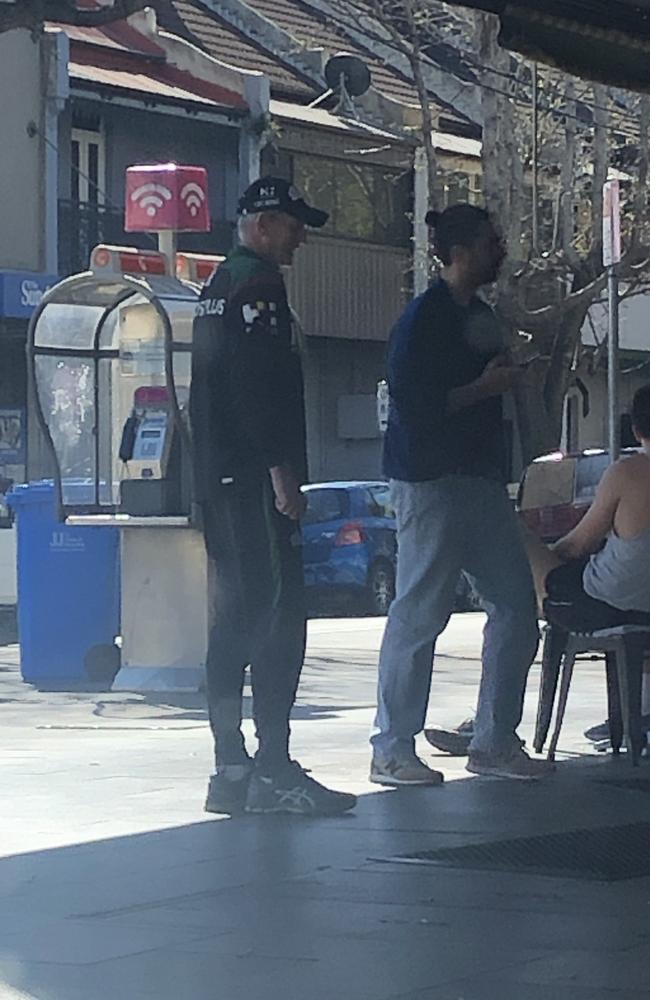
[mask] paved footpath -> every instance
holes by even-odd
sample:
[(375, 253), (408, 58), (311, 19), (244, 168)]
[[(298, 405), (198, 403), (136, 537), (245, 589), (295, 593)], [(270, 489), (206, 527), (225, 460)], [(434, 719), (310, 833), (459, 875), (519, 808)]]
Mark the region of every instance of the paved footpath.
[[(311, 622), (308, 656), (294, 722), (294, 754), (320, 778), (361, 796), (354, 815), (311, 821), (278, 817), (217, 818), (202, 813), (211, 744), (201, 697), (38, 692), (19, 681), (17, 647), (0, 648), (0, 1000), (442, 1000), (635, 1000), (648, 994), (650, 977), (650, 877), (650, 760), (633, 775), (626, 762), (591, 753), (580, 732), (604, 717), (604, 671), (600, 663), (579, 663), (572, 688), (558, 774), (538, 786), (469, 777), (461, 760), (433, 757), (424, 743), (421, 752), (445, 770), (444, 788), (385, 791), (369, 785), (367, 736), (372, 720), (381, 619)], [(429, 720), (453, 725), (472, 711), (476, 691), (482, 615), (455, 615), (440, 645)], [(433, 867), (400, 863), (396, 855), (580, 830), (571, 871), (562, 873), (570, 847), (543, 840), (551, 874), (496, 867), (493, 853), (476, 868), (470, 858)], [(609, 857), (632, 865), (624, 880), (583, 871), (590, 831), (608, 828)], [(539, 674), (533, 670), (522, 733), (530, 742)], [(523, 845), (518, 864), (534, 861), (536, 845)], [(623, 851), (630, 830), (643, 845)]]

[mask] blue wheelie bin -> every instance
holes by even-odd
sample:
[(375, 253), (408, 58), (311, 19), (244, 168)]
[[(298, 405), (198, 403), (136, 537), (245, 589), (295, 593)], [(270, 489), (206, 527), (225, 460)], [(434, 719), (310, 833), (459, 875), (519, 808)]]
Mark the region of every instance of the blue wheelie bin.
[[(119, 531), (111, 527), (73, 527), (59, 521), (53, 481), (46, 480), (17, 486), (8, 494), (7, 503), (15, 511), (17, 531), (18, 628), (21, 651), (22, 679), (42, 689), (79, 687), (90, 682), (105, 684), (113, 678), (119, 666), (119, 652), (114, 642), (119, 630)], [(92, 487), (84, 482), (66, 482), (66, 496), (81, 504), (90, 500)]]

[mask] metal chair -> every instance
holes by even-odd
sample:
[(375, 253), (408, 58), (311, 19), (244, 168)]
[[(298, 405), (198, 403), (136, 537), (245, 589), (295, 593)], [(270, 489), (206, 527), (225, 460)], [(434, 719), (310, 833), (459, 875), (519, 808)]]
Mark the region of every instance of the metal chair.
[(613, 752), (618, 754), (625, 735), (626, 746), (632, 765), (638, 765), (645, 742), (641, 719), (641, 696), (644, 654), (650, 647), (650, 626), (624, 625), (586, 633), (568, 632), (554, 625), (546, 627), (542, 663), (542, 671), (534, 745), (536, 751), (541, 754), (549, 730), (557, 686), (561, 671), (560, 692), (553, 735), (548, 749), (548, 759), (554, 760), (564, 717), (576, 657), (583, 653), (604, 653), (606, 665), (610, 740)]

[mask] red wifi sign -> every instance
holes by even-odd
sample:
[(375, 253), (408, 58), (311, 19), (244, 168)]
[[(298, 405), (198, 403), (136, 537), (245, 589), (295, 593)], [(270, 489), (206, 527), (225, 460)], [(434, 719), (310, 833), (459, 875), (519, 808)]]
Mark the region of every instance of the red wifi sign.
[(207, 173), (205, 168), (168, 163), (127, 167), (126, 183), (125, 232), (189, 231), (206, 232), (210, 230), (210, 220), (208, 200)]

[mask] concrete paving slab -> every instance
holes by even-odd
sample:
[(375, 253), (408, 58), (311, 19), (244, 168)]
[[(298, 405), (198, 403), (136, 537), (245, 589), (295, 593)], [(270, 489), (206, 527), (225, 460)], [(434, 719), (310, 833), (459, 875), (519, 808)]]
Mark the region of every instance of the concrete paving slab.
[[(649, 878), (608, 884), (518, 874), (410, 867), (376, 860), (414, 851), (564, 830), (650, 820), (650, 794), (602, 783), (632, 774), (623, 756), (617, 761), (595, 754), (581, 735), (584, 728), (604, 718), (605, 673), (600, 663), (584, 662), (576, 667), (557, 776), (539, 786), (472, 778), (464, 770), (464, 761), (437, 755), (421, 740), (422, 755), (445, 772), (444, 788), (387, 791), (368, 784), (368, 736), (374, 711), (377, 657), (383, 622), (373, 619), (311, 622), (307, 662), (293, 727), (295, 755), (320, 778), (361, 796), (354, 815), (306, 822), (282, 817), (215, 818), (202, 812), (212, 745), (202, 698), (85, 692), (40, 693), (20, 682), (16, 647), (0, 649), (0, 809), (0, 1000), (179, 1000), (306, 1000), (565, 1000), (627, 1000), (647, 992)], [(429, 721), (452, 725), (471, 713), (478, 684), (482, 615), (455, 615), (440, 644), (429, 712)], [(530, 742), (536, 704), (537, 667), (531, 674), (522, 734)], [(650, 781), (650, 761), (634, 773)]]

